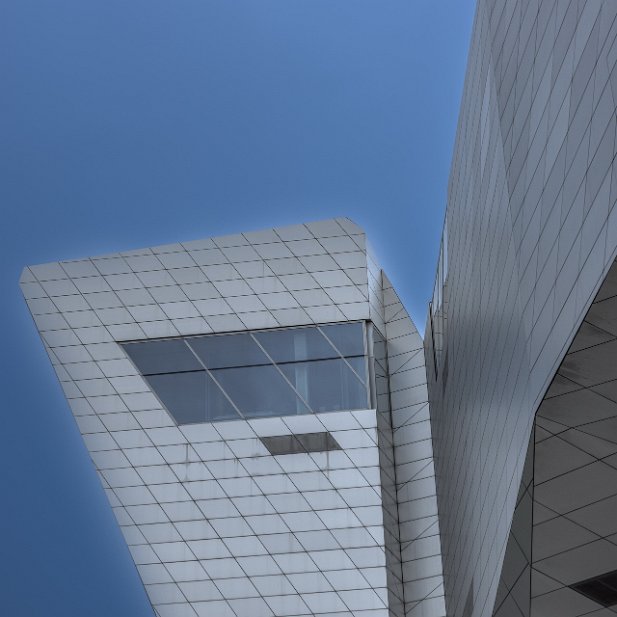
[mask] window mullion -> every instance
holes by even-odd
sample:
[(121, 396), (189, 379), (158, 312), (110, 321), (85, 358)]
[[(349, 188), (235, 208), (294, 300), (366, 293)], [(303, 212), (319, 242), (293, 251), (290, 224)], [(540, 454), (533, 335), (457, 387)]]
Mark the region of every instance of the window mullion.
[(189, 348), (192, 354), (196, 357), (198, 361), (212, 380), (221, 391), (225, 397), (230, 403), (237, 412), (239, 414), (240, 418), (244, 418), (244, 415), (238, 407), (230, 397), (212, 373), (199, 357), (197, 353), (193, 349), (187, 339), (186, 342), (188, 348)]
[(307, 400), (302, 396), (300, 394), (296, 388), (287, 377), (275, 362), (267, 351), (260, 343), (255, 336), (251, 332), (251, 336), (256, 343), (268, 358), (272, 364), (283, 378), (296, 394), (298, 397), (312, 413), (315, 413), (311, 406), (309, 405)]

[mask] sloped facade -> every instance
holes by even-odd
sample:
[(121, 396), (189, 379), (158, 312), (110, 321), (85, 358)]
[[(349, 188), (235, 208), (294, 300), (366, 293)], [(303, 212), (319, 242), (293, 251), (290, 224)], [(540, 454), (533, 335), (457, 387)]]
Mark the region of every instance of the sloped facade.
[[(589, 567), (554, 569), (536, 562), (539, 555), (553, 558), (558, 549), (572, 549), (559, 534), (569, 535), (564, 520), (551, 548), (536, 523), (550, 519), (540, 502), (549, 499), (550, 467), (564, 465), (568, 449), (561, 438), (546, 440), (547, 419), (536, 414), (561, 363), (615, 259), (617, 248), (617, 175), (615, 171), (617, 87), (617, 4), (609, 0), (478, 0), (451, 174), (441, 257), (425, 340), (434, 443), (447, 610), (452, 617), (529, 615), (609, 615), (615, 610), (589, 601), (569, 586), (615, 569), (593, 552), (571, 559)], [(587, 479), (593, 484), (615, 472), (607, 460)], [(540, 466), (538, 456), (548, 450), (564, 444), (561, 455)], [(599, 455), (573, 449), (591, 465)], [(616, 356), (608, 353), (603, 366), (617, 367)], [(581, 422), (594, 410), (583, 405), (578, 411)], [(570, 511), (565, 503), (553, 513), (557, 518)], [(561, 489), (572, 494), (582, 488), (575, 484)], [(534, 545), (528, 513), (534, 517)], [(537, 464), (529, 462), (528, 447)], [(574, 387), (580, 390), (593, 379)], [(554, 593), (555, 603), (544, 596)]]
[[(21, 280), (22, 290), (122, 530), (156, 614), (160, 617), (210, 616), (263, 617), (279, 616), (440, 617), (444, 612), (434, 473), (421, 338), (366, 245), (365, 233), (347, 219), (338, 219), (25, 268)], [(355, 343), (361, 351), (344, 351)]]

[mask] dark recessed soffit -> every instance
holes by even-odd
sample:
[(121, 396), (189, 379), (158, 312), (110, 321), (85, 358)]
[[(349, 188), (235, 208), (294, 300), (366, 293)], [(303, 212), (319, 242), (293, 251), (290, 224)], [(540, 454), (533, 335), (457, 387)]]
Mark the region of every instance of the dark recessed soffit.
[(617, 605), (617, 571), (612, 571), (574, 584), (569, 586), (574, 590), (580, 593), (588, 598), (605, 607)]
[(266, 437), (260, 437), (261, 441), (272, 455), (280, 455), (341, 450), (340, 446), (333, 436), (328, 432), (296, 434)]

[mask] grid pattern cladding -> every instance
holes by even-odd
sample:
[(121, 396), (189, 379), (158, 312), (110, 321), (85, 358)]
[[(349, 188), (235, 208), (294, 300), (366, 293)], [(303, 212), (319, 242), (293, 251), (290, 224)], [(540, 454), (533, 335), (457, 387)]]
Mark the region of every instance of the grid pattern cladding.
[(615, 360), (615, 343), (617, 339), (617, 264), (614, 263), (589, 310), (537, 412), (505, 557), (495, 609), (495, 617), (536, 617), (547, 615), (602, 617), (617, 613), (614, 564), (617, 559), (617, 436), (617, 364)]
[(396, 476), (402, 569), (407, 617), (442, 617), (445, 613), (441, 553), (428, 397), (422, 339), (385, 274), (383, 278), (385, 322), (388, 344), (388, 367)]
[[(361, 409), (177, 425), (123, 350), (122, 342), (364, 320), (384, 332), (384, 308), (381, 272), (366, 246), (364, 233), (346, 218), (314, 223), (26, 268), (20, 280), (24, 294), (157, 614), (161, 617), (224, 617), (317, 616), (400, 617), (404, 609), (398, 523), (398, 508), (389, 410)], [(280, 447), (287, 435), (310, 444), (326, 432), (339, 449), (297, 451), (291, 454), (273, 453), (265, 446), (271, 436)], [(382, 343), (380, 354), (380, 401), (389, 399)], [(392, 330), (400, 356), (404, 340), (394, 325)], [(418, 562), (415, 577), (427, 578)], [(434, 615), (427, 602), (427, 615)]]
[(533, 547), (532, 542), (533, 519), (535, 432), (534, 428), (527, 451), (526, 460), (515, 508), (498, 589), (495, 602), (494, 617), (531, 617), (532, 562)]
[(475, 21), (449, 187), (444, 277), (447, 305), (441, 367), (432, 361), (430, 322), (426, 342), (433, 427), (447, 607), (452, 617), (461, 617), (471, 596), (473, 617), (488, 616), (492, 612), (535, 411), (612, 260), (617, 246), (617, 172), (614, 165), (617, 91), (617, 4), (612, 0), (479, 0)]
[(532, 584), (531, 616), (568, 613), (571, 617), (611, 615), (617, 613), (614, 570), (617, 559), (617, 362), (617, 264), (613, 264), (568, 351), (536, 415), (535, 442)]

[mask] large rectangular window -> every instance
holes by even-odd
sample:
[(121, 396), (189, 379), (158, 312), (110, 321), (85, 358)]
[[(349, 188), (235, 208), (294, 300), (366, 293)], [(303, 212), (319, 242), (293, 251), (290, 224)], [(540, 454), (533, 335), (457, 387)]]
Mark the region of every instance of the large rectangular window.
[(213, 335), (122, 343), (124, 350), (178, 424), (209, 422), (236, 419), (362, 409), (370, 408), (370, 391), (367, 374), (367, 355), (365, 325), (361, 322), (247, 332), (235, 334)]

